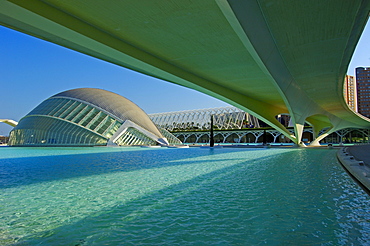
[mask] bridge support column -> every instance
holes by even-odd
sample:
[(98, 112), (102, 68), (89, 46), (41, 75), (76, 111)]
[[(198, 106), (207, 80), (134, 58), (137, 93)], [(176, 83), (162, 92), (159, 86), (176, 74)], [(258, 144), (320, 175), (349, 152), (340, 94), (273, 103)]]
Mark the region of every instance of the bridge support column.
[(327, 136), (329, 135), (326, 133), (325, 133), (320, 136), (319, 137), (319, 133), (321, 129), (318, 127), (314, 125), (312, 125), (313, 140), (310, 144), (310, 146), (320, 146), (320, 141)]
[(334, 132), (335, 132), (336, 129), (334, 127), (330, 128), (325, 132), (319, 136), (317, 136), (318, 134), (317, 132), (317, 135), (314, 127), (314, 138), (315, 138), (310, 144), (310, 146), (314, 147), (315, 146), (320, 146), (320, 141), (326, 137), (330, 134)]
[(294, 128), (295, 130), (295, 137), (296, 135), (295, 144), (299, 147), (306, 147), (306, 145), (301, 141), (302, 139), (303, 132), (304, 128), (304, 124), (302, 124), (296, 123)]

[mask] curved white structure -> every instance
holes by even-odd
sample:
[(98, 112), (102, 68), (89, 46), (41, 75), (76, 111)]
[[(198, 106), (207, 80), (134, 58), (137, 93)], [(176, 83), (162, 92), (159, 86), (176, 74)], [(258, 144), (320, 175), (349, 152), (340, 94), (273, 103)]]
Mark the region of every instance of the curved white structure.
[(179, 111), (160, 113), (150, 114), (148, 115), (154, 123), (162, 128), (166, 129), (170, 131), (177, 130), (187, 130), (191, 129), (208, 130), (210, 129), (210, 120), (213, 116), (214, 124), (215, 129), (240, 129), (244, 127), (247, 127), (246, 124), (251, 125), (258, 128), (259, 124), (258, 119), (251, 115), (237, 108), (233, 107), (220, 107), (218, 108), (201, 109), (193, 110), (189, 110)]
[(0, 119), (0, 122), (2, 122), (9, 125), (13, 127), (17, 126), (18, 122), (10, 119)]
[(89, 88), (82, 88), (65, 91), (57, 94), (45, 100), (28, 114), (20, 120), (19, 124), (10, 132), (9, 146), (94, 146), (117, 145), (169, 145), (167, 140), (142, 109), (129, 100), (117, 94), (105, 90)]
[[(70, 0), (60, 1), (55, 0), (29, 1), (10, 0), (0, 2), (0, 24), (81, 52), (152, 76), (197, 90), (225, 101), (263, 120), (300, 146), (304, 123), (307, 122), (314, 127), (315, 139), (313, 146), (330, 133), (343, 128), (354, 127), (365, 128), (370, 126), (369, 120), (356, 114), (348, 108), (343, 97), (343, 81), (351, 57), (367, 21), (370, 9), (370, 0), (314, 0), (306, 1), (286, 0), (282, 1), (260, 0), (241, 1), (237, 0), (171, 1), (166, 0), (92, 1), (86, 0), (74, 1)], [(280, 114), (290, 114), (295, 131), (293, 135), (274, 117)], [(323, 129), (327, 131), (319, 136)]]

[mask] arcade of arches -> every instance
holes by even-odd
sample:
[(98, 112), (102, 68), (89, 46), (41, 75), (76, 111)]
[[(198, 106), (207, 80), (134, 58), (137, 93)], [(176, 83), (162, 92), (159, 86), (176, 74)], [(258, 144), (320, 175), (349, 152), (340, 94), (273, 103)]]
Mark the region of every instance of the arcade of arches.
[[(267, 129), (254, 129), (232, 130), (223, 131), (219, 130), (214, 130), (214, 137), (215, 143), (264, 143), (262, 142), (271, 143), (292, 143), (289, 139), (279, 132), (271, 128)], [(331, 134), (322, 141), (322, 143), (369, 143), (370, 129), (357, 129), (349, 128), (337, 131)], [(209, 131), (180, 131), (172, 133), (184, 143), (209, 143), (210, 133)], [(305, 128), (302, 139), (306, 143), (310, 143), (313, 139), (313, 132), (311, 127)]]

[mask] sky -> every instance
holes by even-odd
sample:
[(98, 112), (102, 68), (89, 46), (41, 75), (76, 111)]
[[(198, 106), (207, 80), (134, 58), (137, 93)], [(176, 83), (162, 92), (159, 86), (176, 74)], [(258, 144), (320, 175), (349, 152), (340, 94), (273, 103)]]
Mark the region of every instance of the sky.
[[(66, 90), (78, 88), (98, 88), (108, 90), (123, 96), (134, 102), (148, 114), (175, 111), (221, 107), (228, 106), (226, 103), (194, 90), (144, 75), (130, 70), (68, 49), (33, 37), (7, 28), (0, 26), (0, 119), (12, 119), (18, 121), (44, 100), (53, 95)], [(354, 75), (355, 68), (361, 66), (370, 67), (370, 26), (368, 22), (350, 63), (347, 74)], [(0, 122), (0, 135), (8, 136), (12, 127)]]

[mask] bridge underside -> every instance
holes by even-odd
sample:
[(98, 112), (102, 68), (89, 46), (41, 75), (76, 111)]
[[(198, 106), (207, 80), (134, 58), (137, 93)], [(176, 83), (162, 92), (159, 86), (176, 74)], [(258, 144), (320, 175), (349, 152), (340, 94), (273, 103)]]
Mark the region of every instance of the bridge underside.
[[(263, 120), (296, 143), (300, 145), (304, 122), (308, 122), (314, 128), (315, 144), (328, 134), (337, 130), (349, 127), (365, 128), (370, 126), (369, 120), (356, 114), (347, 107), (343, 95), (343, 81), (350, 60), (368, 18), (370, 7), (370, 1), (322, 0), (301, 1), (291, 0), (282, 1), (252, 0), (248, 1), (232, 0), (177, 1), (173, 0), (129, 0), (125, 1), (57, 0), (29, 1), (12, 0), (0, 2), (0, 24), (40, 38), (139, 72), (200, 91), (234, 105)], [(280, 114), (290, 114), (295, 129), (293, 135), (274, 118)], [(324, 134), (317, 135), (323, 129), (328, 129)]]

